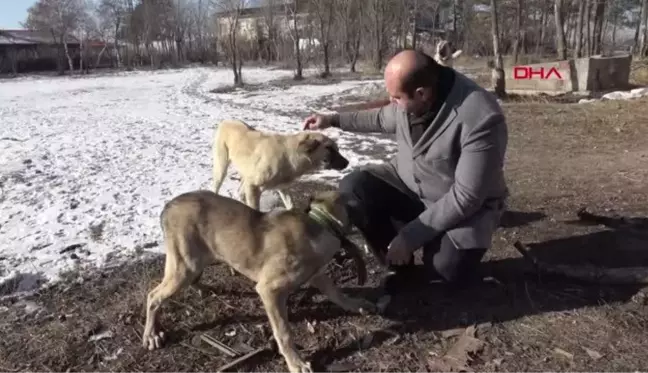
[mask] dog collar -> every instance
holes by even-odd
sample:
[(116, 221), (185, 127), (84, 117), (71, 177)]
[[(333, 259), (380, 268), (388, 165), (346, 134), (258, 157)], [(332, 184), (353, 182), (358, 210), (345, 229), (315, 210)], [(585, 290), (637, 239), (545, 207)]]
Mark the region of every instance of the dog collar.
[(311, 207), (309, 210), (308, 215), (314, 220), (321, 225), (330, 229), (333, 233), (339, 237), (345, 237), (344, 230), (342, 224), (334, 217), (329, 213), (323, 210), (316, 207)]

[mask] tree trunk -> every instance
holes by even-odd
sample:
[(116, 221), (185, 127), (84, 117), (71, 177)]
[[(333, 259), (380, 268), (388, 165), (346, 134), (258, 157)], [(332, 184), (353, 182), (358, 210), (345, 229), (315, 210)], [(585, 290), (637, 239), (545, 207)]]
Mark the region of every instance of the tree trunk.
[(523, 0), (517, 0), (516, 19), (516, 35), (513, 48), (513, 56), (514, 64), (517, 64), (519, 59), (519, 54), (521, 45), (523, 42), (523, 33), (522, 29), (523, 27), (522, 14)]
[(296, 57), (297, 71), (294, 77), (295, 80), (299, 80), (303, 79), (302, 64), (301, 60), (300, 45), (300, 36), (297, 27), (297, 14), (293, 14), (293, 24), (295, 32), (294, 42)]
[(582, 0), (579, 3), (578, 16), (576, 30), (576, 38), (575, 42), (576, 42), (574, 50), (574, 58), (581, 58), (583, 50), (583, 26), (585, 7), (585, 2)]
[(97, 68), (99, 66), (101, 59), (102, 56), (106, 49), (108, 44), (104, 44), (104, 45), (97, 57), (95, 64), (95, 68)]
[(592, 52), (592, 46), (591, 17), (591, 13), (592, 7), (591, 0), (586, 0), (586, 11), (585, 15), (586, 25), (586, 55), (587, 57), (591, 56)]
[(575, 29), (575, 25), (572, 21), (572, 12), (570, 11), (569, 0), (567, 0), (567, 3), (563, 5), (565, 10), (563, 17), (564, 17), (565, 31), (565, 40), (566, 50), (573, 46), (572, 41), (572, 34)]
[(71, 57), (69, 53), (69, 50), (67, 40), (67, 34), (64, 34), (62, 38), (62, 41), (64, 48), (65, 55), (67, 59), (69, 66), (70, 72), (73, 73), (74, 71), (73, 62)]
[(643, 23), (644, 15), (645, 14), (647, 9), (648, 9), (648, 0), (643, 0), (638, 22), (635, 31), (633, 48), (633, 52), (636, 53), (640, 53), (641, 51), (641, 47), (639, 38), (641, 29)]
[(329, 77), (330, 75), (329, 51), (329, 42), (326, 42), (322, 43), (323, 50), (324, 66), (324, 70), (323, 77)]
[(613, 52), (616, 48), (616, 38), (617, 28), (618, 16), (618, 12), (616, 12), (614, 13), (613, 22), (612, 36), (611, 45), (611, 49)]
[(597, 55), (601, 53), (602, 45), (602, 36), (603, 22), (605, 11), (605, 0), (596, 0), (595, 11), (594, 25), (593, 46), (593, 54)]
[(117, 68), (121, 68), (122, 64), (121, 59), (121, 54), (120, 56), (118, 37), (120, 25), (120, 19), (118, 18), (115, 24), (114, 39), (114, 48), (116, 56), (117, 62)]
[(79, 72), (80, 74), (84, 74), (84, 59), (85, 55), (84, 50), (84, 39), (82, 35), (79, 45)]
[(567, 58), (566, 44), (565, 39), (564, 20), (563, 13), (564, 7), (563, 0), (555, 0), (554, 5), (554, 11), (556, 30), (556, 46), (559, 60), (566, 60)]
[(640, 56), (644, 56), (648, 55), (648, 0), (644, 0), (642, 5), (643, 13), (643, 36), (641, 45)]
[(494, 66), (492, 73), (492, 83), (496, 96), (502, 98), (506, 95), (505, 84), (505, 79), (503, 65), (503, 60), (500, 48), (499, 37), (499, 23), (497, 9), (497, 4), (496, 0), (491, 0), (491, 29), (493, 44), (493, 50), (495, 59)]
[(385, 26), (384, 23), (384, 7), (383, 0), (372, 0), (368, 6), (373, 17), (372, 21), (373, 21), (372, 29), (374, 46), (373, 57), (373, 66), (376, 71), (381, 71), (383, 61), (384, 37)]
[(413, 8), (414, 14), (413, 26), (412, 37), (412, 48), (416, 50), (417, 44), (417, 39), (418, 17), (418, 0), (414, 0), (414, 10)]
[(547, 17), (547, 0), (543, 0), (541, 4), (542, 7), (540, 25), (540, 34), (537, 40), (536, 49), (536, 55), (540, 56), (543, 50), (546, 28), (545, 26)]
[(351, 63), (350, 69), (351, 73), (356, 71), (356, 66), (359, 56), (359, 51), (361, 39), (359, 34), (356, 40), (355, 45), (354, 52)]

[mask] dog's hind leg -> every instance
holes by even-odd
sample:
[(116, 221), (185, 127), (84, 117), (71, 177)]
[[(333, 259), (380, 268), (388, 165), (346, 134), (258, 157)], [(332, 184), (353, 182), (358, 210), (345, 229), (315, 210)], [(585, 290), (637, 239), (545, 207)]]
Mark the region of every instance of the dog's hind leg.
[(142, 337), (142, 345), (150, 350), (156, 349), (161, 347), (164, 339), (164, 333), (159, 326), (158, 317), (158, 313), (160, 308), (166, 300), (184, 288), (193, 283), (195, 279), (202, 272), (190, 269), (179, 254), (176, 245), (188, 244), (183, 239), (175, 240), (170, 237), (167, 241), (167, 256), (165, 264), (164, 276), (162, 282), (149, 292), (146, 304), (146, 318), (144, 331)]
[(343, 309), (352, 312), (356, 312), (362, 314), (372, 313), (376, 312), (377, 308), (375, 305), (368, 300), (361, 298), (350, 297), (343, 293), (334, 283), (330, 278), (323, 273), (320, 273), (309, 280), (310, 284), (318, 289), (331, 301)]
[(280, 197), (286, 209), (290, 210), (294, 207), (293, 204), (291, 197), (285, 192), (280, 189), (276, 189), (276, 191)]
[(207, 297), (207, 295), (213, 292), (213, 289), (207, 285), (201, 282), (202, 271), (195, 278), (191, 284), (190, 286), (197, 291), (200, 297), (203, 298)]
[(282, 278), (257, 283), (255, 288), (261, 299), (268, 317), (272, 331), (280, 353), (284, 358), (288, 366), (289, 372), (312, 372), (311, 364), (303, 359), (298, 352), (294, 343), (288, 322), (287, 305), (287, 300), (292, 287)]
[(219, 129), (217, 129), (213, 144), (213, 170), (212, 174), (213, 182), (212, 186), (215, 193), (218, 193), (225, 177), (230, 162), (228, 149), (225, 141), (221, 138), (222, 134)]

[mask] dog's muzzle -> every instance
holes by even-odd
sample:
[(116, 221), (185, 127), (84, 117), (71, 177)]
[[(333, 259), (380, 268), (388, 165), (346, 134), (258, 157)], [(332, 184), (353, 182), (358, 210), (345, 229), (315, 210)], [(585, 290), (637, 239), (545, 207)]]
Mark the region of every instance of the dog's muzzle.
[(349, 162), (345, 157), (341, 155), (338, 151), (333, 150), (329, 152), (330, 156), (327, 163), (328, 168), (338, 170), (342, 170), (346, 168), (348, 166)]

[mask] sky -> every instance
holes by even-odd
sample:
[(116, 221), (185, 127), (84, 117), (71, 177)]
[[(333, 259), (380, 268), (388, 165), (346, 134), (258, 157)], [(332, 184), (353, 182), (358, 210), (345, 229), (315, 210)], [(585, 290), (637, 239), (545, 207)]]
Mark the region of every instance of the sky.
[(0, 29), (17, 29), (22, 28), (20, 23), (25, 21), (27, 16), (27, 9), (37, 1), (35, 0), (0, 0)]

